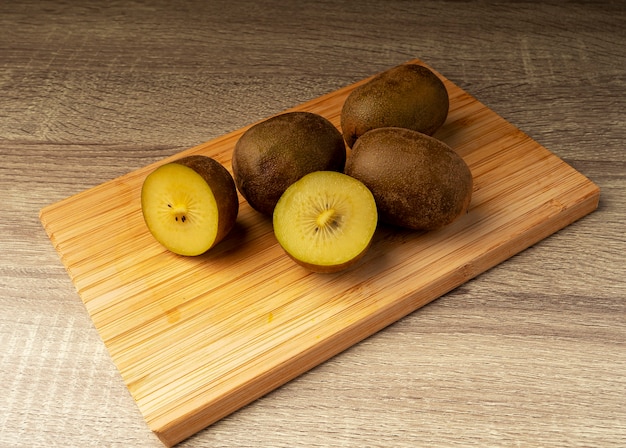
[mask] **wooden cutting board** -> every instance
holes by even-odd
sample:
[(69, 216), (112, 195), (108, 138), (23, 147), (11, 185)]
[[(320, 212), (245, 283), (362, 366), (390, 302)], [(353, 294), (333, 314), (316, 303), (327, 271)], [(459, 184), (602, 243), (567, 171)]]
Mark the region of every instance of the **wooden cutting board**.
[[(216, 158), (231, 171), (231, 151), (246, 127), (43, 208), (39, 216), (110, 354), (147, 423), (166, 446), (172, 446), (486, 270), (596, 209), (599, 199), (599, 187), (447, 79), (442, 77), (451, 97), (448, 121), (435, 135), (460, 153), (470, 167), (476, 183), (469, 213), (442, 230), (425, 233), (380, 228), (369, 252), (356, 268), (333, 275), (313, 274), (296, 265), (285, 255), (273, 236), (271, 221), (252, 210), (242, 198), (237, 225), (228, 238), (203, 256), (187, 258), (168, 253), (152, 238), (144, 224), (140, 208), (140, 189), (145, 176), (159, 165), (184, 155), (203, 154)], [(322, 114), (339, 128), (341, 106), (351, 90), (365, 80), (292, 108)]]

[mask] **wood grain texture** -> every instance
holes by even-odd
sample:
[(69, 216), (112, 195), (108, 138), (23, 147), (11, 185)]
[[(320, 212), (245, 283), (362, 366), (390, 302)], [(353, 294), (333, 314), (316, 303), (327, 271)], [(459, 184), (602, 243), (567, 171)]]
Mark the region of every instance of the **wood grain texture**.
[[(152, 431), (169, 447), (253, 401), (515, 254), (598, 208), (599, 187), (458, 87), (442, 77), (450, 98), (450, 112), (436, 137), (447, 143), (467, 161), (475, 182), (469, 213), (438, 232), (409, 232), (380, 227), (371, 248), (359, 266), (336, 275), (315, 275), (291, 261), (274, 239), (271, 223), (242, 200), (236, 230), (220, 245), (200, 257), (180, 257), (168, 252), (152, 238), (144, 224), (140, 204), (141, 185), (148, 174), (161, 164), (196, 153), (214, 158), (230, 171), (233, 148), (248, 126), (43, 208), (40, 217), (113, 360)], [(369, 78), (290, 109), (321, 114), (339, 128), (341, 109), (347, 95)]]
[(105, 7), (85, 2), (26, 1), (0, 4), (0, 84), (3, 90), (0, 111), (0, 190), (5, 200), (0, 240), (0, 394), (0, 445), (19, 447), (69, 446), (158, 447), (163, 444), (150, 433), (38, 220), (38, 211), (43, 207), (338, 88), (408, 59), (419, 57), (599, 185), (603, 194), (597, 211), (294, 380), (180, 444), (188, 447), (229, 446), (623, 446), (625, 440), (626, 336), (624, 300), (625, 118), (624, 8), (620, 2), (531, 2), (518, 4), (452, 1), (400, 2), (339, 2), (306, 6), (276, 2), (189, 2), (184, 8), (164, 2), (111, 2)]

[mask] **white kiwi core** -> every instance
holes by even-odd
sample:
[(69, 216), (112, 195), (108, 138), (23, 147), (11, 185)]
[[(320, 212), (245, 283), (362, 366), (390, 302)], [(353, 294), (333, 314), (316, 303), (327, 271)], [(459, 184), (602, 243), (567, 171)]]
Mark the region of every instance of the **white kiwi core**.
[(158, 168), (147, 176), (142, 187), (141, 203), (144, 219), (148, 228), (156, 240), (172, 252), (182, 255), (198, 255), (207, 251), (213, 244), (217, 236), (219, 219), (216, 199), (210, 187), (200, 174), (186, 166), (174, 163), (169, 163)]
[(323, 267), (343, 266), (360, 257), (369, 246), (377, 224), (377, 212), (374, 199), (370, 191), (359, 181), (342, 173), (329, 171), (318, 171), (305, 176), (288, 188), (277, 203), (273, 216), (274, 232), (279, 243), (287, 253), (295, 259), (307, 265)]

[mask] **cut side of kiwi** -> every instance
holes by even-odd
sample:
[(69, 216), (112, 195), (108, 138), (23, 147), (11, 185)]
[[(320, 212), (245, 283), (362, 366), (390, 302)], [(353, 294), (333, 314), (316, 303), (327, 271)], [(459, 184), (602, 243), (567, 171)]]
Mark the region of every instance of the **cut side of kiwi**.
[(331, 171), (318, 171), (306, 175), (286, 189), (277, 204), (273, 214), (274, 233), (279, 243), (288, 255), (298, 263), (312, 271), (325, 273), (338, 272), (354, 265), (367, 251), (377, 226), (378, 217), (374, 197), (367, 187), (359, 181), (342, 173)]
[(147, 176), (142, 186), (141, 199), (142, 211), (147, 227), (156, 240), (169, 250), (177, 254), (192, 256), (202, 254), (219, 242), (233, 226), (238, 212), (238, 200), (233, 180), (228, 171), (215, 160), (202, 156), (194, 156), (162, 165)]

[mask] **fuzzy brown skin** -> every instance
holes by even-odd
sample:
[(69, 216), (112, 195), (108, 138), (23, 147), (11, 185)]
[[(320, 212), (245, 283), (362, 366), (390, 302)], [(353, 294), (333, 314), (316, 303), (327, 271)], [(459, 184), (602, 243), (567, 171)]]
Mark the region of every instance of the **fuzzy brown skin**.
[(401, 128), (379, 128), (368, 132), (359, 138), (353, 148), (346, 164), (345, 173), (360, 180), (370, 189), (376, 201), (380, 221), (396, 226), (417, 230), (434, 230), (451, 223), (468, 210), (471, 199), (473, 183), (471, 171), (463, 159), (446, 144), (434, 138), (418, 132)]
[(241, 137), (233, 150), (232, 163), (235, 183), (240, 192), (254, 209), (266, 215), (271, 215), (278, 200), (287, 187), (308, 173), (316, 171), (343, 171), (346, 159), (346, 149), (341, 132), (325, 118), (319, 115), (307, 112), (288, 112), (270, 118), (251, 127)]
[(174, 163), (186, 166), (192, 169), (202, 177), (207, 183), (214, 194), (218, 209), (218, 230), (213, 246), (220, 242), (232, 229), (237, 219), (239, 207), (239, 201), (235, 184), (233, 178), (226, 168), (217, 161), (207, 156), (199, 155), (192, 155), (174, 161)]
[(344, 103), (341, 114), (341, 125), (344, 138), (348, 146), (352, 147), (359, 136), (372, 129), (383, 127), (400, 127), (415, 130), (431, 136), (445, 122), (449, 109), (449, 97), (444, 84), (430, 69), (417, 64), (404, 64), (383, 72), (352, 91)]

